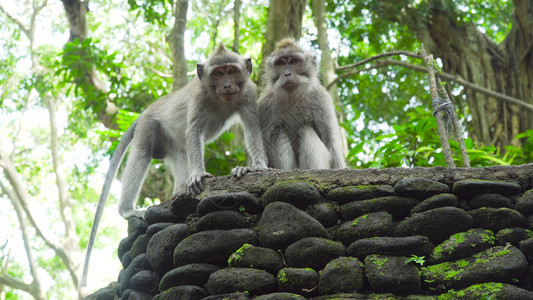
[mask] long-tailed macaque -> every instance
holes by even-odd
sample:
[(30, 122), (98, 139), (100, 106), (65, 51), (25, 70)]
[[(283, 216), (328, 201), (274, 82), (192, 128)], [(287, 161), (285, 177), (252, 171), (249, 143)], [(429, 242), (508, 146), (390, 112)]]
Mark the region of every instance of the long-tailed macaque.
[(252, 72), (252, 63), (250, 58), (244, 58), (228, 50), (222, 45), (202, 64), (197, 64), (197, 76), (183, 88), (161, 98), (149, 106), (130, 127), (124, 135), (112, 157), (98, 205), (87, 249), (81, 286), (85, 286), (89, 259), (110, 187), (130, 142), (131, 148), (123, 174), (122, 183), (122, 191), (118, 209), (121, 216), (127, 219), (134, 217), (144, 218), (144, 211), (133, 210), (138, 197), (152, 158), (163, 159), (170, 167), (174, 180), (174, 194), (182, 187), (187, 187), (189, 193), (194, 196), (203, 190), (202, 179), (213, 176), (205, 170), (204, 159), (204, 144), (216, 138), (234, 123), (241, 120), (244, 125), (246, 147), (251, 156), (251, 163), (249, 167), (236, 167), (231, 171), (235, 176), (240, 177), (247, 172), (263, 170), (267, 168), (266, 158), (257, 115), (256, 87), (249, 77)]
[(301, 48), (293, 39), (287, 38), (278, 42), (274, 51), (265, 60), (265, 78), (266, 86), (258, 101), (258, 113), (269, 166), (273, 168), (285, 170), (296, 169), (339, 169), (345, 167), (341, 144), (339, 126), (336, 118), (333, 100), (326, 90), (320, 84), (315, 54)]

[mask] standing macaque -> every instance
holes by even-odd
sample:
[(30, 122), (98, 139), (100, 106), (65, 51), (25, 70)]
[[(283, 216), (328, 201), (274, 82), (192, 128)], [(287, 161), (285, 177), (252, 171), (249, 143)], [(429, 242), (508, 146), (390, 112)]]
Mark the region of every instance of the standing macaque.
[(336, 118), (333, 100), (319, 80), (316, 56), (312, 53), (303, 49), (291, 38), (287, 38), (278, 42), (274, 51), (265, 60), (265, 78), (266, 86), (258, 101), (258, 113), (269, 166), (273, 168), (285, 170), (296, 169), (336, 169), (345, 168), (345, 163), (343, 155), (338, 122)]
[(123, 174), (122, 183), (122, 191), (118, 209), (121, 216), (128, 220), (133, 217), (144, 218), (144, 211), (138, 211), (134, 208), (152, 158), (163, 159), (170, 167), (174, 180), (174, 193), (185, 186), (190, 194), (196, 197), (203, 189), (202, 179), (214, 176), (206, 171), (204, 163), (204, 144), (214, 140), (234, 123), (241, 121), (244, 125), (246, 147), (251, 157), (251, 167), (236, 167), (231, 172), (239, 178), (247, 172), (266, 170), (267, 164), (257, 114), (256, 87), (249, 77), (252, 72), (252, 63), (250, 58), (244, 58), (228, 50), (222, 45), (202, 64), (197, 64), (197, 76), (183, 88), (161, 98), (149, 106), (130, 127), (121, 139), (112, 157), (98, 205), (88, 245), (81, 286), (85, 286), (89, 259), (110, 187), (130, 142), (131, 148)]

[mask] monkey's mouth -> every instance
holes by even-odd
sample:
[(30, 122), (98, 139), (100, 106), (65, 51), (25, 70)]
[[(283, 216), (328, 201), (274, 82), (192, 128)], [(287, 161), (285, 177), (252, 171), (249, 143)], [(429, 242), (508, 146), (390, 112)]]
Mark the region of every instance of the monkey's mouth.
[(298, 86), (298, 84), (294, 81), (287, 81), (287, 82), (283, 84), (283, 88), (288, 91), (294, 91)]
[(228, 93), (224, 93), (219, 95), (222, 99), (226, 101), (230, 101), (234, 99), (238, 94), (238, 92), (230, 92)]

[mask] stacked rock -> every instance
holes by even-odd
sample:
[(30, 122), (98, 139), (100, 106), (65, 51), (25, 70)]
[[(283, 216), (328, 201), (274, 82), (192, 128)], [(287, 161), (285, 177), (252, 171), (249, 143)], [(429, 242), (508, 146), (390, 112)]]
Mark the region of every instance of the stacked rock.
[(324, 187), (310, 180), (286, 180), (274, 183), (261, 193), (213, 191), (198, 200), (183, 194), (146, 210), (146, 221), (135, 219), (129, 220), (128, 237), (120, 242), (118, 254), (124, 267), (119, 276), (115, 297), (122, 300), (141, 299), (357, 299), (379, 297), (401, 298), (410, 295), (422, 295), (429, 299), (440, 297), (447, 299), (478, 299), (485, 296), (491, 299), (533, 299), (533, 232), (533, 187), (510, 182), (469, 179), (446, 184), (425, 178), (408, 177), (391, 184), (360, 185)]

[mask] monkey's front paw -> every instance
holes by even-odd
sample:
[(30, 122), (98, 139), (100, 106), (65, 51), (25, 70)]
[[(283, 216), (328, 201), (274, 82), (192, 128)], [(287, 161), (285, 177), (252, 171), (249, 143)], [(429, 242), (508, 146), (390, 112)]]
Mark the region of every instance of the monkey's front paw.
[(231, 170), (232, 175), (236, 176), (238, 178), (242, 177), (245, 174), (249, 172), (253, 172), (253, 168), (251, 167), (247, 167), (237, 166)]
[(203, 178), (209, 178), (214, 177), (213, 175), (207, 172), (203, 171), (204, 172), (196, 172), (194, 173), (188, 178), (187, 183), (188, 191), (190, 195), (195, 196), (201, 193), (204, 188), (202, 181)]
[(269, 170), (269, 168), (261, 166), (247, 167), (249, 166), (244, 167), (240, 166), (236, 166), (238, 167), (233, 168), (231, 172), (232, 174), (238, 178), (242, 177), (244, 174), (254, 172), (260, 172)]

